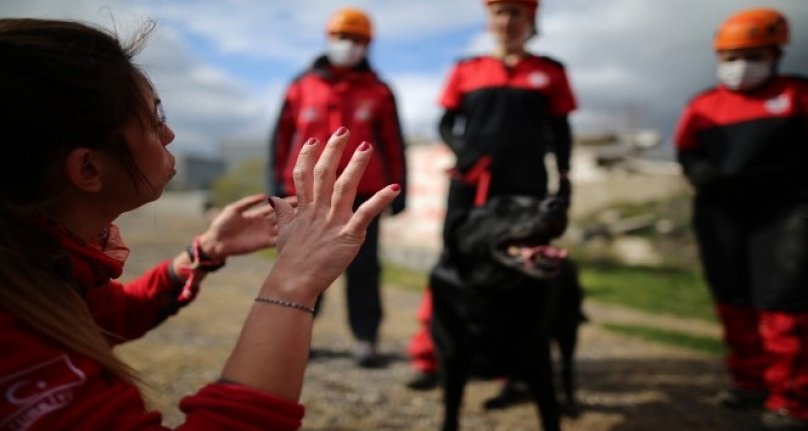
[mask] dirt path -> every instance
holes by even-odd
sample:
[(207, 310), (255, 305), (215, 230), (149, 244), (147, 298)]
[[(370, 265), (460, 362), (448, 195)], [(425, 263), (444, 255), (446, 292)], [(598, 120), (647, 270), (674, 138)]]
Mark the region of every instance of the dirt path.
[[(660, 318), (587, 301), (585, 307), (591, 321), (583, 326), (578, 354), (579, 392), (583, 413), (580, 418), (563, 422), (564, 431), (667, 431), (692, 430), (714, 431), (751, 429), (751, 416), (727, 413), (715, 406), (714, 394), (725, 382), (718, 358), (617, 335), (598, 326), (606, 321), (656, 321)], [(385, 285), (384, 300), (386, 317), (382, 329), (381, 350), (390, 362), (386, 368), (375, 370), (357, 369), (350, 357), (350, 341), (340, 281), (327, 292), (324, 310), (316, 322), (313, 347), (318, 353), (310, 362), (302, 401), (307, 409), (303, 430), (315, 431), (370, 430), (438, 430), (441, 414), (440, 391), (414, 392), (403, 387), (410, 373), (404, 353), (410, 335), (415, 331), (415, 316), (419, 294)], [(196, 302), (143, 339), (119, 348), (120, 354), (142, 372), (149, 386), (146, 390), (153, 407), (164, 412), (167, 424), (176, 425), (183, 419), (175, 407), (180, 398), (216, 378), (232, 346), (258, 286), (271, 263), (260, 255), (232, 259), (224, 270), (210, 276)], [(175, 255), (204, 224), (195, 206), (172, 198), (124, 216), (118, 221), (134, 253), (124, 277), (131, 277), (157, 261)], [(498, 382), (475, 381), (466, 387), (462, 424), (463, 431), (507, 431), (538, 430), (536, 409), (527, 404), (494, 413), (482, 410), (481, 401), (497, 392)], [(665, 325), (683, 325), (699, 332), (715, 332), (715, 328), (699, 323), (666, 318)]]

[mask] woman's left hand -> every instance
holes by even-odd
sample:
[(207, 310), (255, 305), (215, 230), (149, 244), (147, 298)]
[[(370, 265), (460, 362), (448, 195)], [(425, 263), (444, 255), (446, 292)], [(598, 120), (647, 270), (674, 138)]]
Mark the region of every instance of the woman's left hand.
[(264, 248), (275, 246), (277, 239), (277, 222), (275, 213), (271, 206), (266, 203), (267, 196), (263, 194), (257, 194), (243, 198), (224, 207), (211, 223), (208, 229), (199, 237), (201, 251), (212, 259), (222, 259), (232, 255), (246, 254)]

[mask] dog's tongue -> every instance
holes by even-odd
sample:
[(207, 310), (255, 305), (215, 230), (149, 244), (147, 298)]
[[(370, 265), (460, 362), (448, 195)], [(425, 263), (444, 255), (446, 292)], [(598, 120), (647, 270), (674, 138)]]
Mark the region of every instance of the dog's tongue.
[(568, 250), (566, 249), (555, 247), (551, 245), (540, 245), (542, 246), (530, 247), (520, 247), (519, 249), (521, 257), (525, 262), (534, 262), (538, 258), (542, 258), (552, 260), (560, 260), (565, 259), (568, 255)]

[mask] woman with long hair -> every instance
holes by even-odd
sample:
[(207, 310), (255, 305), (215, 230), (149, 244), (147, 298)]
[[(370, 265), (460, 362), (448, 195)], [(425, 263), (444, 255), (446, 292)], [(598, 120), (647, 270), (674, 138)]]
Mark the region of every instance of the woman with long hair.
[(128, 250), (113, 222), (119, 215), (157, 199), (174, 174), (174, 159), (166, 147), (175, 137), (162, 112), (160, 100), (145, 74), (132, 61), (152, 26), (126, 46), (102, 30), (74, 22), (27, 19), (0, 19), (0, 270), (0, 430), (66, 430), (163, 429), (159, 413), (146, 411), (134, 372), (114, 355), (111, 346), (139, 337), (192, 301), (205, 274), (222, 266), (227, 257), (275, 245), (278, 257), (259, 289), (240, 336), (218, 379), (181, 401), (187, 420), (179, 429), (290, 430), (300, 427), (304, 407), (298, 404), (310, 342), (314, 302), (352, 260), (364, 238), (366, 226), (400, 193), (396, 183), (382, 189), (354, 212), (352, 208), (357, 185), (373, 150), (369, 143), (360, 144), (343, 173), (337, 177), (337, 165), (350, 133), (339, 127), (325, 144), (311, 138), (300, 153), (295, 170), (296, 199), (289, 201), (260, 195), (250, 196), (226, 207), (187, 249), (125, 285), (113, 280), (120, 275)]

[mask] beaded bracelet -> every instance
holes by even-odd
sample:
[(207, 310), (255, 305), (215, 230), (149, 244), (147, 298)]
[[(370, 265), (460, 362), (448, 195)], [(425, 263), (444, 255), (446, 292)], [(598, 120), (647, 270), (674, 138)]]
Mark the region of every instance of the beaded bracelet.
[(311, 307), (287, 301), (269, 297), (259, 297), (254, 298), (256, 302), (261, 302), (268, 303), (301, 310), (309, 313), (313, 315), (315, 314), (315, 309)]

